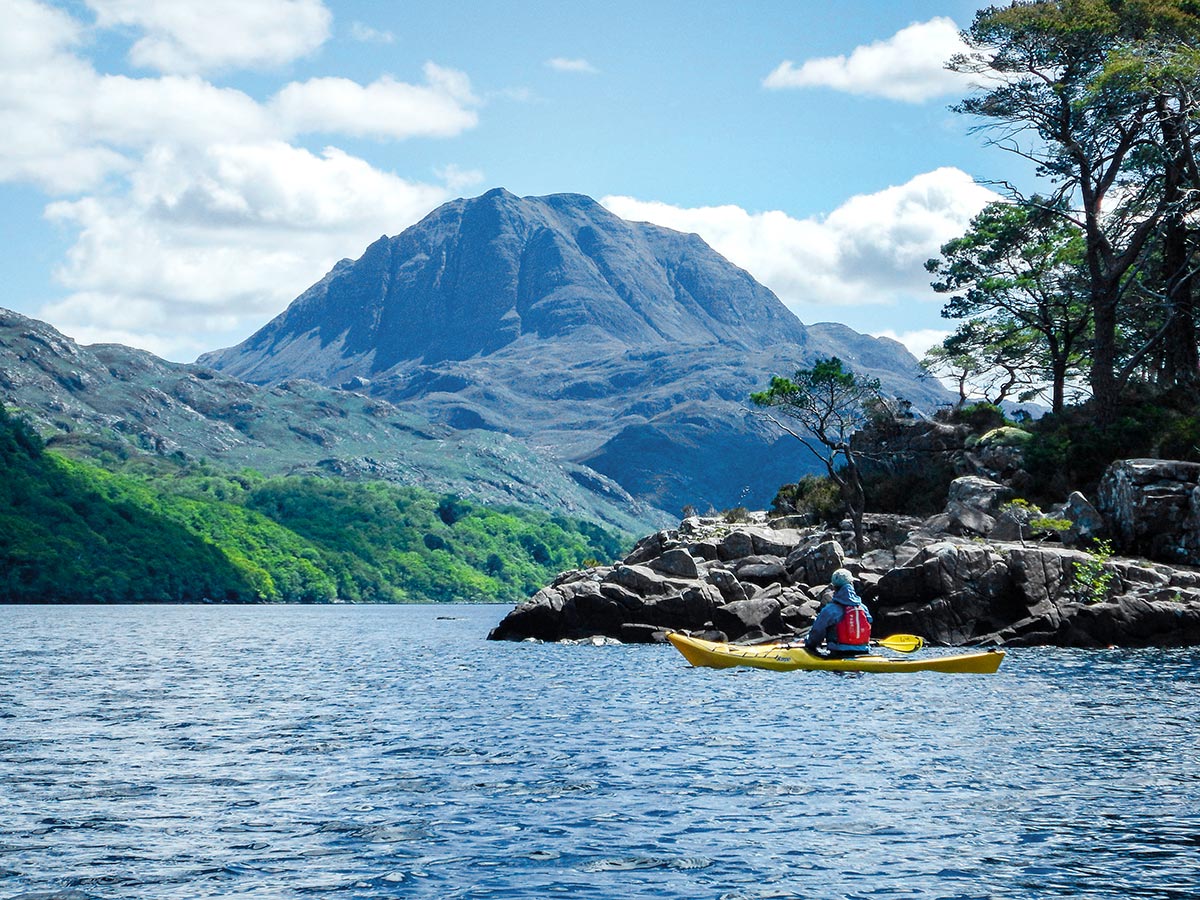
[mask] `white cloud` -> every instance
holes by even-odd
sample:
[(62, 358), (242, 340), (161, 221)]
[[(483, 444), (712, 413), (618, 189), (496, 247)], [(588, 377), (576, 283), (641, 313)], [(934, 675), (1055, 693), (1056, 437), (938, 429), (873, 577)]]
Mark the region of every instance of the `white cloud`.
[(967, 51), (955, 23), (946, 17), (937, 17), (927, 22), (910, 25), (888, 39), (857, 47), (850, 55), (811, 59), (798, 66), (786, 60), (767, 76), (762, 84), (771, 89), (825, 87), (850, 93), (917, 103), (942, 95), (962, 92), (971, 86), (967, 76), (945, 70), (945, 64), (954, 54)]
[(922, 358), (927, 350), (940, 343), (952, 332), (948, 330), (930, 329), (920, 329), (902, 332), (889, 329), (872, 332), (873, 336), (889, 338), (903, 344), (918, 360)]
[[(0, 181), (30, 181), (55, 194), (71, 194), (99, 187), (108, 176), (131, 172), (139, 155), (157, 144), (192, 148), (215, 142), (289, 139), (301, 133), (326, 133), (394, 139), (453, 136), (477, 124), (476, 100), (466, 73), (426, 63), (424, 84), (407, 84), (385, 76), (366, 86), (334, 77), (284, 85), (272, 100), (262, 103), (239, 90), (218, 87), (196, 75), (137, 78), (100, 73), (76, 52), (82, 31), (80, 24), (64, 13), (29, 0), (5, 0), (6, 29), (0, 30), (0, 131), (7, 139), (0, 143)], [(140, 8), (136, 3), (112, 4), (114, 11), (126, 13)]]
[(6, 0), (3, 6), (4, 28), (0, 30), (0, 59), (5, 61), (4, 70), (16, 71), (22, 66), (40, 65), (43, 60), (79, 42), (83, 27), (65, 12), (28, 0)]
[(354, 21), (351, 25), (350, 32), (353, 39), (362, 43), (392, 44), (396, 40), (392, 31), (378, 30), (359, 21)]
[(320, 0), (168, 0), (85, 0), (97, 15), (97, 25), (102, 28), (131, 26), (146, 32), (132, 46), (128, 57), (135, 64), (167, 73), (190, 74), (229, 68), (278, 66), (312, 53), (328, 39), (332, 15)]
[(478, 118), (472, 107), (478, 103), (466, 74), (429, 63), (425, 64), (426, 85), (414, 85), (398, 82), (386, 76), (366, 86), (344, 78), (321, 78), (287, 85), (271, 101), (270, 108), (286, 132), (334, 132), (359, 136), (372, 136), (402, 139), (417, 136), (442, 137), (454, 136), (476, 125)]
[(477, 187), (485, 181), (485, 175), (481, 170), (473, 169), (465, 170), (455, 164), (450, 164), (435, 170), (435, 174), (446, 186), (447, 190), (454, 193), (458, 193), (470, 188)]
[(579, 74), (598, 74), (598, 70), (589, 62), (585, 59), (579, 58), (573, 58), (555, 57), (546, 61), (546, 66), (560, 72), (574, 73)]
[(279, 141), (254, 144), (215, 145), (193, 153), (157, 147), (142, 161), (127, 196), (94, 196), (51, 204), (46, 213), (52, 220), (79, 229), (79, 238), (57, 276), (73, 293), (39, 312), (67, 333), (83, 341), (120, 341), (180, 360), (244, 337), (320, 277), (342, 256), (358, 256), (376, 237), (401, 231), (450, 196), (445, 187), (409, 182), (331, 147), (319, 156)]
[(937, 254), (942, 243), (964, 232), (972, 216), (998, 196), (955, 168), (942, 168), (873, 194), (855, 196), (824, 218), (796, 219), (780, 211), (751, 213), (737, 206), (687, 208), (617, 196), (603, 197), (602, 204), (623, 218), (653, 222), (680, 231), (697, 233), (718, 251), (771, 289), (806, 322), (828, 317), (827, 307), (891, 303), (932, 296), (923, 263)]
[(217, 87), (197, 77), (166, 76), (159, 78), (134, 78), (106, 75), (95, 78), (87, 85), (88, 93), (78, 101), (79, 140), (90, 140), (120, 148), (139, 149), (160, 143), (195, 145), (234, 138), (253, 140), (276, 135), (280, 130), (261, 105), (239, 90)]
[(74, 191), (86, 187), (125, 163), (119, 153), (90, 141), (80, 140), (84, 104), (96, 77), (90, 65), (77, 58), (71, 51), (81, 37), (82, 27), (68, 15), (29, 0), (6, 0), (2, 13), (5, 28), (0, 28), (0, 132), (5, 136), (0, 145), (0, 180), (31, 181), (55, 191)]

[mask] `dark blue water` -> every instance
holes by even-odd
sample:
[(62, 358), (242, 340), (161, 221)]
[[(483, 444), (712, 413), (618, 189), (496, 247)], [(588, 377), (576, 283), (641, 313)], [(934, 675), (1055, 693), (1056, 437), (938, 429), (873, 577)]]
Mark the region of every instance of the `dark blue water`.
[(51, 898), (605, 898), (959, 898), (1090, 897), (1193, 898), (1200, 894), (1200, 652), (1013, 651), (996, 676), (874, 675), (691, 670), (671, 647), (589, 647), (487, 643), (484, 636), (506, 610), (494, 607), (178, 607), (54, 608), (0, 607), (0, 897)]

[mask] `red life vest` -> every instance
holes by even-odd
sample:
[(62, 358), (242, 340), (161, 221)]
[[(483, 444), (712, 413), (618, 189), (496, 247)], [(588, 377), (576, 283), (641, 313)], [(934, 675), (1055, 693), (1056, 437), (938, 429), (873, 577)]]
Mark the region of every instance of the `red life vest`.
[(842, 616), (837, 625), (836, 640), (838, 644), (852, 646), (866, 646), (869, 642), (871, 629), (865, 611), (861, 606), (854, 606), (846, 607)]

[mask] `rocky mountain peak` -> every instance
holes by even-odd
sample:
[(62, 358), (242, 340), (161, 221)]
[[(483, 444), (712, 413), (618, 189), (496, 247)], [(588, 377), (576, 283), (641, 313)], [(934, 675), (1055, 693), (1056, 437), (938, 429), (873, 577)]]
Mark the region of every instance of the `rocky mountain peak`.
[(340, 263), (271, 322), (238, 346), (204, 355), (199, 361), (256, 384), (301, 377), (334, 387), (350, 385), (452, 426), (502, 431), (609, 476), (635, 496), (657, 507), (767, 505), (778, 486), (812, 469), (801, 447), (790, 453), (776, 446), (780, 436), (747, 410), (747, 397), (771, 378), (832, 354), (920, 406), (933, 407), (942, 396), (936, 385), (921, 381), (915, 361), (902, 347), (835, 326), (806, 328), (773, 293), (694, 235), (620, 218), (589, 197), (573, 193), (521, 198), (498, 187), (480, 196), (446, 203), (397, 236), (378, 239), (356, 261)]
[(804, 328), (771, 292), (714, 252), (696, 236), (620, 219), (589, 197), (573, 194), (520, 198), (499, 187), (476, 198), (449, 202), (400, 235), (375, 241), (354, 263), (341, 262), (272, 322), (237, 347), (204, 355), (199, 361), (252, 381), (270, 381), (300, 373), (334, 384), (353, 376), (374, 377), (392, 368), (485, 356), (521, 341), (567, 341), (584, 353), (729, 343), (762, 348), (781, 339), (804, 342)]

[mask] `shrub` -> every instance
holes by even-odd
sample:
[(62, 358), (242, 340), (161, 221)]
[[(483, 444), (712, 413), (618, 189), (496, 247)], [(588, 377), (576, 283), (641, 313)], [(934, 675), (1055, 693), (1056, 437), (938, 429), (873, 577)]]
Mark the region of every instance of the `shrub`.
[(1105, 565), (1112, 556), (1112, 547), (1108, 541), (1097, 541), (1086, 560), (1075, 565), (1073, 573), (1073, 588), (1077, 597), (1086, 603), (1099, 603), (1105, 601), (1115, 573)]
[(1070, 529), (1073, 523), (1068, 519), (1041, 516), (1029, 520), (1029, 526), (1034, 537), (1046, 538), (1055, 535), (1060, 535)]
[(981, 436), (978, 441), (978, 446), (984, 447), (991, 446), (1025, 446), (1033, 439), (1033, 435), (1028, 431), (1012, 426), (1002, 426), (990, 430)]
[(846, 510), (839, 488), (828, 476), (805, 475), (797, 483), (781, 486), (772, 503), (772, 511), (774, 515), (802, 515), (816, 522), (833, 523), (840, 521)]
[(956, 424), (965, 424), (978, 434), (1006, 425), (1007, 421), (1002, 410), (996, 405), (984, 402), (964, 406), (951, 411), (950, 420)]
[(731, 524), (744, 523), (750, 521), (749, 511), (743, 506), (738, 506), (724, 511), (721, 515), (725, 522)]

